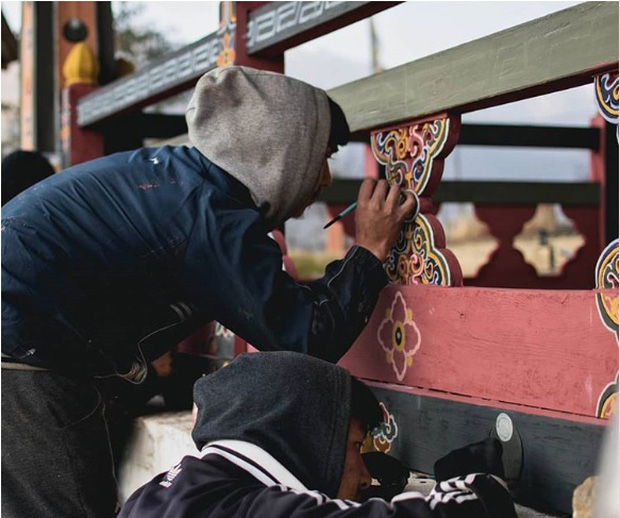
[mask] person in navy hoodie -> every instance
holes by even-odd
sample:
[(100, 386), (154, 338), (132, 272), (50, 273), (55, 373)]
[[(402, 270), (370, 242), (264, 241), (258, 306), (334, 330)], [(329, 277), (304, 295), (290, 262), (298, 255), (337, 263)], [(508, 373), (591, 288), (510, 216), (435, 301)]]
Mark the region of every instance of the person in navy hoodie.
[(415, 200), (409, 195), (402, 204), (398, 187), (389, 187), (386, 181), (365, 180), (360, 189), (356, 214), (356, 242), (343, 259), (328, 265), (324, 277), (306, 285), (298, 283), (282, 270), (282, 251), (268, 233), (304, 211), (331, 180), (327, 158), (349, 139), (349, 128), (342, 110), (324, 91), (284, 75), (242, 67), (231, 67), (208, 72), (198, 82), (186, 113), (191, 146), (165, 146), (118, 153), (69, 168), (32, 186), (2, 206), (2, 516), (90, 517), (105, 518), (115, 516), (116, 489), (103, 400), (94, 379), (118, 376), (138, 385), (146, 382), (149, 363), (213, 319), (261, 350), (292, 350), (335, 362), (347, 351), (366, 323), (387, 280), (382, 266), (405, 218), (414, 212)]

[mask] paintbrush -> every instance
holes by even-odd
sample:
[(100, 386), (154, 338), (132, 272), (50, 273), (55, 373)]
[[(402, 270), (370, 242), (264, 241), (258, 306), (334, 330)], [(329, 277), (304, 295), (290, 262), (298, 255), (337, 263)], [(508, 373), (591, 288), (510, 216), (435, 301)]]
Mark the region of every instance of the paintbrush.
[[(357, 201), (350, 205), (336, 216), (336, 217), (327, 223), (322, 229), (326, 229), (341, 219), (346, 215), (357, 207)], [(406, 198), (404, 192), (408, 192), (411, 193), (416, 201), (416, 207), (414, 219), (417, 215), (419, 210), (419, 200), (418, 195), (412, 189), (407, 189), (400, 194), (400, 202), (403, 203)]]
[(350, 205), (336, 216), (336, 217), (327, 223), (323, 228), (326, 229), (341, 219), (346, 215), (357, 207), (357, 201)]

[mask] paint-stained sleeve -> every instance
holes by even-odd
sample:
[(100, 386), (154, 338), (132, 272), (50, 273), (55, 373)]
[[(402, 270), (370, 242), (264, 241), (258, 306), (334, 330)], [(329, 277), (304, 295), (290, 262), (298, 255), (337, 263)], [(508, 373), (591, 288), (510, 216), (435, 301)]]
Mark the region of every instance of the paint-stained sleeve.
[(208, 306), (215, 319), (260, 350), (290, 350), (309, 354), (335, 362), (346, 352), (365, 326), (374, 308), (380, 291), (388, 282), (381, 262), (366, 249), (354, 245), (343, 259), (329, 264), (322, 278), (307, 284), (297, 283), (282, 269), (282, 254), (276, 242), (267, 235), (267, 230), (261, 222), (249, 214), (247, 218), (235, 217), (234, 223), (220, 219), (217, 224), (206, 227), (203, 239), (193, 239), (187, 251), (187, 269), (196, 303)]

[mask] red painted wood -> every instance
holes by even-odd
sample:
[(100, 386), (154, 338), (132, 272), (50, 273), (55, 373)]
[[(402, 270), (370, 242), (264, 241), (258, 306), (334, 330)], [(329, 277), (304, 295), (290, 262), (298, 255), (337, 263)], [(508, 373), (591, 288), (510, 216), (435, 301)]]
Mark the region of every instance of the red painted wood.
[(490, 255), (487, 263), (481, 267), (472, 283), (478, 286), (509, 287), (523, 287), (536, 286), (538, 275), (534, 267), (526, 262), (521, 252), (513, 247), (513, 240), (519, 233), (527, 221), (533, 217), (536, 207), (532, 206), (474, 205), (477, 218), (487, 225), (490, 234), (498, 240), (498, 246)]
[(600, 129), (600, 137), (598, 150), (590, 152), (590, 179), (594, 182), (598, 182), (600, 187), (600, 197), (598, 223), (600, 231), (598, 237), (597, 249), (601, 250), (605, 248), (606, 202), (606, 147), (605, 143), (607, 130), (604, 118), (598, 113), (591, 121), (590, 126)]
[(601, 226), (601, 220), (604, 221), (605, 213), (601, 210), (602, 204), (597, 207), (587, 206), (562, 206), (563, 212), (573, 223), (576, 230), (584, 239), (584, 244), (563, 267), (560, 276), (573, 288), (591, 289), (595, 287), (593, 272), (595, 271), (597, 261), (600, 253), (604, 248), (604, 244), (601, 244), (604, 238), (604, 226)]
[[(365, 330), (340, 363), (362, 378), (455, 394), (591, 417), (596, 415), (598, 399), (608, 383), (615, 379), (618, 368), (618, 347), (615, 335), (606, 329), (599, 316), (595, 298), (596, 291), (548, 291), (418, 286), (392, 287), (383, 290), (376, 308)], [(381, 344), (378, 333), (382, 322), (389, 337), (396, 328), (387, 317), (393, 307), (397, 310), (392, 320), (411, 321), (404, 327), (404, 349), (392, 351), (393, 363), (388, 363), (388, 354)], [(413, 353), (410, 367), (405, 366), (403, 351)], [(397, 306), (401, 298), (409, 314)], [(393, 344), (382, 335), (387, 349)]]
[(594, 289), (594, 279), (592, 273), (595, 268), (598, 255), (603, 248), (598, 245), (601, 240), (600, 209), (595, 206), (562, 206), (562, 210), (573, 223), (576, 230), (584, 239), (584, 244), (564, 266), (558, 275), (539, 276), (534, 267), (526, 262), (521, 252), (513, 248), (512, 241), (520, 231), (524, 223), (532, 217), (535, 211), (535, 206), (517, 207), (493, 205), (475, 206), (476, 216), (488, 226), (490, 232), (499, 242), (498, 246), (490, 255), (486, 264), (481, 267), (475, 277), (466, 279), (467, 286), (544, 289)]
[(61, 135), (61, 143), (64, 159), (63, 167), (67, 167), (103, 156), (104, 152), (104, 140), (102, 134), (96, 131), (81, 128), (77, 122), (77, 104), (80, 98), (94, 91), (98, 87), (82, 84), (75, 84), (63, 89), (62, 102)]

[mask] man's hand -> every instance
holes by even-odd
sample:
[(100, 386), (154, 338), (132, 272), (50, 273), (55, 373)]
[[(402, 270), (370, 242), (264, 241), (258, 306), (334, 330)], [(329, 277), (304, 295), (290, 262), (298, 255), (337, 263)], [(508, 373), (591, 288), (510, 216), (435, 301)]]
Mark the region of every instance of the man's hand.
[[(386, 261), (391, 247), (398, 237), (403, 221), (417, 209), (415, 198), (411, 192), (404, 191), (397, 185), (390, 186), (386, 180), (365, 179), (362, 183), (358, 196), (358, 204), (356, 210), (356, 244), (365, 248), (371, 252), (382, 262)], [(404, 194), (404, 201), (401, 202), (401, 193)]]

